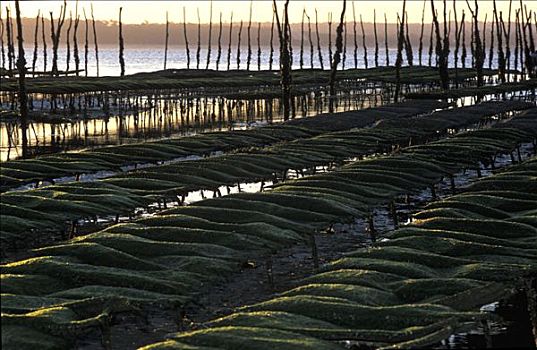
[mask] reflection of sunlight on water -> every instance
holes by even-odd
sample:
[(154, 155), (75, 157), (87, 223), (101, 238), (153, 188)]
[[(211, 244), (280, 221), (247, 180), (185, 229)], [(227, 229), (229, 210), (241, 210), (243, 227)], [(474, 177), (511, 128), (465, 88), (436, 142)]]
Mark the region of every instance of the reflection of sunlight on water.
[[(193, 135), (200, 132), (215, 131), (238, 130), (252, 128), (283, 120), (283, 113), (278, 99), (239, 100), (230, 100), (222, 98), (212, 98), (187, 99), (179, 97), (175, 100), (166, 98), (153, 101), (154, 107), (132, 113), (122, 111), (111, 117), (80, 120), (56, 124), (31, 122), (28, 131), (29, 146), (43, 153), (59, 152), (67, 149), (76, 150), (98, 147), (104, 145), (114, 145), (155, 140), (167, 137), (175, 137)], [(13, 159), (21, 155), (21, 131), (13, 124), (1, 123), (0, 128), (0, 160)], [(297, 97), (296, 118), (314, 115), (328, 111), (328, 104), (324, 95), (312, 93)], [(362, 95), (362, 90), (351, 90), (340, 97), (336, 107), (336, 112), (367, 107), (381, 103), (377, 93), (374, 97)], [(17, 143), (17, 148), (9, 147)], [(359, 101), (356, 97), (358, 95), (362, 97)]]

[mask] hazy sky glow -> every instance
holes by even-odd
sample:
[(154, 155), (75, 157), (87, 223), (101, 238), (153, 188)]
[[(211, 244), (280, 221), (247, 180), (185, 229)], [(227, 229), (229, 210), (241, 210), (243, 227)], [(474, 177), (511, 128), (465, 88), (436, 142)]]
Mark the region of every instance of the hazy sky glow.
[[(201, 21), (205, 23), (209, 22), (209, 13), (210, 1), (93, 1), (95, 18), (99, 20), (117, 20), (119, 6), (123, 8), (123, 22), (137, 24), (147, 21), (153, 23), (164, 23), (166, 11), (169, 11), (169, 21), (174, 22), (183, 22), (183, 7), (185, 7), (187, 22), (197, 23), (197, 9), (199, 8)], [(317, 7), (320, 22), (326, 22), (328, 12), (333, 12), (333, 20), (337, 23), (342, 6), (342, 1), (290, 1), (289, 12), (291, 22), (301, 22), (302, 9), (305, 8), (314, 21), (315, 9)], [(402, 1), (362, 1), (354, 2), (357, 20), (361, 13), (365, 22), (373, 22), (373, 10), (377, 11), (377, 21), (382, 22), (385, 11), (390, 22), (395, 22), (397, 12), (402, 10)], [(234, 21), (248, 21), (250, 1), (213, 1), (213, 23), (218, 21), (219, 13), (222, 12), (223, 22), (228, 22), (232, 10), (234, 14)], [(20, 5), (23, 17), (36, 17), (38, 9), (47, 14), (52, 10), (57, 17), (63, 1), (21, 1)], [(270, 22), (272, 18), (272, 1), (253, 1), (252, 22)], [(423, 0), (411, 0), (406, 2), (410, 22), (420, 23), (421, 19)], [(479, 0), (480, 14), (484, 17), (484, 13), (489, 13), (489, 21), (492, 11), (492, 1)], [(504, 19), (508, 15), (509, 1), (497, 0), (497, 9), (504, 12)], [(79, 14), (85, 7), (88, 17), (91, 1), (79, 1)], [(468, 9), (464, 0), (457, 0), (458, 17), (463, 9)], [(14, 1), (2, 1), (2, 14), (5, 15), (5, 6), (10, 6), (14, 12)], [(430, 1), (428, 0), (425, 15), (425, 21), (429, 23), (431, 19)], [(352, 20), (352, 1), (347, 1), (347, 20)], [(68, 8), (75, 13), (75, 1), (68, 1)], [(442, 1), (436, 0), (435, 5), (441, 12), (442, 6)], [(519, 7), (519, 1), (514, 1), (512, 13), (514, 19), (514, 9)], [(448, 5), (451, 10), (454, 2), (447, 0)], [(283, 8), (283, 1), (278, 1), (279, 9)], [(531, 1), (525, 0), (526, 4), (531, 5)]]

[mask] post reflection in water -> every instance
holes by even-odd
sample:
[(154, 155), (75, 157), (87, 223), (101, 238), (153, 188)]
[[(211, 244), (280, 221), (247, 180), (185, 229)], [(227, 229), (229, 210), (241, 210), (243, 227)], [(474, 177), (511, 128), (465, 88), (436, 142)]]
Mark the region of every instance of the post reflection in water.
[[(114, 145), (189, 135), (202, 132), (243, 129), (283, 121), (283, 113), (279, 98), (237, 99), (213, 96), (184, 97), (165, 94), (132, 98), (138, 102), (112, 105), (107, 113), (100, 108), (89, 109), (85, 114), (45, 114), (37, 121), (30, 122), (27, 132), (29, 143), (30, 154), (35, 155), (65, 151), (86, 149), (106, 145)], [(337, 99), (337, 112), (365, 108), (383, 103), (383, 96), (380, 89), (372, 88), (342, 90)], [(0, 127), (0, 161), (16, 159), (21, 156), (21, 133), (17, 121), (3, 121)], [(293, 98), (295, 119), (328, 112), (328, 99), (323, 91), (304, 93)], [(41, 101), (33, 103), (41, 105)]]

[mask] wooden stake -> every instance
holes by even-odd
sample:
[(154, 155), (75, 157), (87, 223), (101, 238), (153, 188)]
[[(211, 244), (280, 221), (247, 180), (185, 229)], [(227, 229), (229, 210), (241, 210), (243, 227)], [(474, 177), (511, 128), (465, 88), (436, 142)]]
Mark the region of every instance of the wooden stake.
[(444, 30), (443, 37), (441, 37), (437, 13), (436, 13), (434, 5), (434, 0), (431, 0), (431, 6), (433, 17), (433, 21), (436, 37), (436, 53), (438, 60), (438, 67), (442, 88), (444, 90), (449, 90), (449, 73), (448, 66), (449, 44), (449, 39), (447, 27), (446, 11), (446, 4), (445, 0), (444, 1), (443, 13), (444, 21)]
[(121, 17), (122, 13), (122, 7), (120, 7), (119, 12), (119, 54), (120, 72), (120, 76), (124, 76), (125, 74), (125, 70), (124, 51), (124, 42), (122, 28), (122, 21)]
[(196, 69), (199, 69), (200, 60), (201, 44), (201, 22), (199, 12), (199, 7), (197, 8), (198, 28), (197, 44), (196, 59)]
[(93, 29), (94, 45), (95, 49), (96, 67), (96, 73), (98, 78), (100, 76), (99, 69), (99, 64), (98, 45), (98, 41), (96, 29), (95, 20), (94, 16), (93, 7), (91, 3), (91, 9), (92, 25)]
[[(40, 10), (38, 10), (38, 13), (36, 19), (34, 35), (34, 48), (32, 64), (32, 74), (33, 72), (35, 77), (35, 70), (37, 58), (38, 48), (38, 34), (39, 26)], [(4, 59), (5, 59), (4, 55), (3, 38), (2, 39), (2, 67), (4, 67)], [(3, 36), (3, 22), (2, 25), (2, 31), (1, 35)]]
[(431, 67), (432, 65), (433, 44), (433, 36), (434, 26), (435, 25), (431, 24), (430, 34), (429, 41), (428, 60), (428, 66)]
[(289, 34), (290, 30), (288, 16), (288, 8), (289, 0), (286, 0), (284, 7), (284, 16), (282, 26), (280, 26), (280, 21), (275, 0), (273, 0), (273, 6), (280, 42), (280, 66), (281, 78), (282, 96), (283, 104), (284, 120), (288, 120), (290, 115), (291, 75), (291, 69), (290, 38)]
[(336, 96), (335, 84), (336, 80), (336, 73), (337, 67), (340, 61), (340, 57), (343, 47), (343, 40), (342, 35), (343, 35), (345, 15), (346, 5), (346, 0), (343, 0), (343, 7), (340, 18), (340, 23), (336, 30), (336, 51), (333, 58), (332, 62), (330, 80), (329, 82), (330, 90), (329, 113), (334, 113), (334, 100)]
[(384, 26), (384, 30), (385, 46), (386, 62), (386, 66), (389, 66), (389, 61), (390, 63), (389, 56), (389, 47), (388, 32), (387, 17), (385, 12), (384, 14), (384, 20), (385, 18)]
[(494, 3), (494, 17), (493, 24), (496, 23), (496, 32), (498, 44), (497, 50), (498, 54), (498, 70), (499, 78), (502, 83), (506, 83), (506, 62), (505, 55), (503, 49), (503, 42), (502, 38), (503, 36), (503, 32), (502, 28), (504, 26), (502, 15), (501, 11), (498, 17), (496, 6), (496, 1), (494, 0), (493, 5)]
[(27, 159), (28, 155), (27, 123), (28, 113), (28, 102), (25, 82), (26, 64), (23, 42), (23, 30), (19, 5), (19, 1), (16, 0), (15, 4), (16, 10), (17, 35), (18, 49), (18, 57), (16, 65), (18, 72), (18, 95), (21, 126), (22, 142), (22, 157)]
[[(461, 24), (459, 28), (459, 23), (457, 19), (457, 13), (455, 4), (456, 4), (455, 0), (453, 0), (454, 21), (455, 23), (455, 42), (456, 40), (455, 47), (454, 58), (455, 80), (455, 87), (458, 88), (459, 86), (458, 71), (458, 67), (459, 51), (460, 45), (461, 33), (463, 29), (464, 28), (462, 23)], [(463, 9), (461, 22), (463, 22), (464, 22), (465, 14)]]
[(221, 44), (222, 34), (223, 25), (222, 20), (222, 12), (220, 12), (219, 21), (219, 25), (218, 44), (218, 50), (216, 64), (216, 70), (219, 70), (220, 59), (221, 59), (222, 48)]
[(461, 47), (461, 60), (462, 68), (466, 68), (466, 63), (467, 53), (465, 35), (466, 32), (465, 27), (465, 23), (464, 18), (465, 14), (463, 10), (463, 17), (461, 21), (462, 42)]
[[(357, 69), (358, 63), (357, 54), (358, 46), (357, 41), (357, 37), (356, 22), (355, 7), (354, 0), (352, 1), (353, 21), (353, 27), (354, 47), (354, 57), (355, 69)], [(365, 63), (365, 67), (367, 68), (367, 63)], [(363, 32), (363, 24), (362, 26), (362, 34)]]
[(400, 77), (400, 73), (402, 62), (402, 54), (404, 39), (404, 28), (406, 9), (406, 0), (403, 0), (403, 9), (398, 36), (398, 43), (396, 63), (396, 87), (394, 96), (394, 100), (396, 103), (399, 99), (399, 97), (401, 86)]
[(11, 37), (15, 34), (12, 33), (12, 27), (10, 14), (10, 10), (7, 6), (6, 9), (6, 17), (7, 39), (7, 46), (8, 50), (7, 54), (8, 60), (8, 69), (10, 72), (13, 70), (14, 60), (14, 48), (12, 44), (13, 38)]
[(365, 33), (363, 23), (362, 15), (360, 13), (360, 22), (362, 34), (362, 39), (364, 54), (364, 61), (365, 67), (367, 70), (368, 66), (368, 63), (367, 50)]
[(271, 26), (270, 39), (270, 45), (269, 64), (269, 70), (272, 71), (273, 59), (274, 49), (273, 45), (274, 29), (274, 13), (273, 13)]
[[(5, 69), (6, 69), (5, 63), (6, 61), (6, 57), (4, 43), (3, 36), (4, 38), (4, 22), (1, 15), (1, 8), (0, 11), (0, 42), (1, 58), (2, 64), (1, 62), (1, 67)], [(38, 21), (39, 19), (39, 11), (38, 13)]]
[[(419, 65), (422, 66), (422, 56), (423, 44), (424, 24), (424, 17), (425, 13), (426, 3), (427, 0), (424, 0), (423, 5), (421, 21), (420, 37), (419, 42), (418, 57), (419, 55)], [(455, 0), (454, 1), (454, 8), (455, 6)], [(455, 58), (456, 60), (456, 56), (455, 54)]]
[[(494, 31), (496, 22), (495, 17), (497, 16), (495, 10), (493, 13), (494, 18), (491, 22), (490, 39), (490, 44), (488, 60), (488, 68), (492, 70), (492, 63), (494, 55)], [(494, 4), (495, 6), (495, 0), (493, 0)]]
[[(409, 66), (413, 66), (413, 51), (409, 34), (408, 21), (409, 20), (407, 20), (405, 24), (406, 29), (405, 38), (405, 45), (404, 45), (406, 53), (407, 58), (407, 62)], [(408, 14), (407, 13), (407, 17), (408, 19)]]
[(66, 35), (66, 70), (65, 75), (68, 75), (69, 70), (70, 66), (70, 57), (71, 53), (70, 48), (70, 33), (73, 23), (72, 13), (70, 10), (70, 17), (69, 24)]
[(304, 22), (306, 14), (305, 8), (304, 8), (302, 13), (301, 28), (301, 37), (300, 52), (299, 61), (300, 69), (303, 69), (304, 59)]
[(377, 31), (376, 14), (376, 9), (374, 9), (374, 18), (373, 25), (374, 29), (375, 47), (375, 67), (378, 67), (379, 65), (378, 61), (379, 53), (379, 48)]
[(484, 82), (483, 75), (483, 66), (484, 60), (483, 49), (479, 30), (478, 13), (479, 9), (478, 4), (478, 0), (474, 0), (475, 5), (475, 9), (471, 8), (468, 0), (466, 2), (473, 19), (474, 54), (475, 60), (475, 66), (477, 78), (477, 87), (483, 86)]
[(58, 59), (58, 50), (61, 32), (62, 27), (64, 23), (66, 11), (66, 7), (67, 5), (65, 0), (64, 1), (64, 5), (61, 7), (56, 30), (55, 26), (52, 12), (50, 12), (51, 30), (51, 34), (53, 49), (52, 71), (52, 75), (57, 76), (58, 74), (57, 57)]
[(246, 70), (249, 71), (250, 69), (250, 65), (252, 53), (251, 44), (251, 31), (252, 17), (252, 13), (253, 1), (251, 0), (250, 3), (249, 20), (247, 30), (248, 51), (247, 56), (247, 66)]
[(75, 20), (73, 32), (73, 51), (75, 66), (75, 72), (76, 76), (79, 76), (80, 61), (79, 54), (77, 35), (80, 18), (78, 14), (78, 0), (77, 0), (75, 6)]
[(165, 33), (165, 41), (164, 60), (164, 68), (162, 69), (166, 70), (167, 66), (168, 45), (169, 39), (169, 28), (168, 11), (166, 11)]
[(183, 29), (185, 46), (187, 59), (187, 69), (190, 69), (190, 53), (188, 39), (187, 31), (186, 18), (186, 10), (184, 6), (183, 8)]
[(86, 15), (85, 8), (83, 8), (83, 12), (85, 21), (85, 36), (84, 55), (84, 70), (86, 78), (88, 75), (88, 61), (89, 43), (89, 39), (88, 41), (89, 35), (89, 27), (88, 20)]
[(319, 32), (318, 23), (318, 18), (317, 9), (315, 9), (315, 15), (316, 25), (315, 23), (316, 29), (317, 46), (319, 61), (321, 69), (322, 70), (324, 70), (323, 58), (321, 48), (321, 44)]
[(258, 48), (257, 53), (257, 61), (258, 71), (262, 70), (261, 69), (261, 51), (260, 38), (261, 22), (258, 22), (257, 35), (257, 44)]
[(210, 19), (209, 24), (208, 43), (208, 47), (206, 65), (206, 69), (208, 69), (210, 64), (211, 50), (212, 29), (212, 13), (213, 7), (212, 0), (211, 0), (210, 5)]
[(329, 41), (328, 45), (329, 53), (329, 63), (331, 69), (333, 63), (332, 48), (332, 14), (330, 11), (328, 14), (328, 37)]
[(241, 35), (243, 26), (243, 22), (241, 19), (238, 35), (237, 53), (237, 69), (240, 69), (240, 62), (241, 44)]
[(227, 68), (228, 72), (230, 70), (231, 54), (232, 33), (233, 27), (233, 12), (231, 12), (230, 26), (229, 31), (229, 40), (228, 44), (227, 61)]
[(314, 48), (312, 38), (311, 23), (310, 16), (309, 16), (306, 14), (308, 21), (308, 33), (310, 48), (310, 66), (312, 70), (314, 67), (313, 61), (314, 53)]

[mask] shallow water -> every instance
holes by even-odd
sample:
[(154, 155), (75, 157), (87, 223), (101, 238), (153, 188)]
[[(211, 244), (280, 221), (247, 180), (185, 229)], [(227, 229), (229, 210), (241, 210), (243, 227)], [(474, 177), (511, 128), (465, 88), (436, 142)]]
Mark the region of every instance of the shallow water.
[[(125, 74), (131, 74), (164, 69), (164, 46), (145, 47), (141, 46), (127, 46), (124, 51), (125, 65)], [(99, 76), (120, 76), (119, 51), (118, 46), (99, 46)], [(187, 57), (185, 48), (180, 46), (173, 46), (168, 49), (167, 68), (187, 68)], [(248, 50), (247, 46), (241, 46), (240, 57), (240, 66), (237, 66), (237, 46), (231, 49), (230, 69), (246, 69)], [(355, 68), (354, 53), (354, 48), (347, 47), (346, 55), (342, 55), (342, 61), (339, 67), (343, 69)], [(96, 76), (97, 70), (94, 50), (91, 46), (88, 55), (88, 76)], [(262, 70), (270, 68), (270, 47), (262, 46), (260, 67)], [(66, 48), (61, 46), (58, 50), (58, 66), (60, 70), (66, 70)], [(300, 47), (293, 47), (292, 56), (293, 69), (300, 69)], [(255, 44), (252, 48), (252, 54), (250, 70), (258, 70), (257, 46)], [(365, 68), (363, 48), (359, 47), (357, 53), (356, 68)], [(227, 46), (222, 51), (222, 55), (218, 70), (227, 70)], [(207, 47), (202, 47), (200, 51), (200, 68), (206, 69)], [(311, 51), (305, 48), (303, 58), (305, 68), (311, 68)], [(375, 54), (374, 49), (367, 49), (368, 67), (373, 67), (375, 62)], [(386, 66), (386, 54), (384, 48), (379, 48), (378, 65)], [(213, 45), (209, 69), (216, 69), (216, 45)], [(279, 69), (279, 55), (278, 50), (275, 46), (272, 68)], [(396, 60), (397, 48), (389, 48), (389, 62), (393, 65)], [(196, 54), (191, 45), (190, 60), (190, 68), (196, 68)], [(36, 71), (43, 71), (43, 56), (40, 50), (36, 66)], [(317, 50), (313, 52), (313, 68), (321, 68)], [(322, 52), (324, 67), (328, 68), (329, 56), (329, 51), (325, 48)], [(428, 47), (423, 49), (422, 64), (427, 65), (429, 60)], [(52, 67), (52, 54), (49, 48), (49, 53), (47, 57), (47, 71)], [(466, 67), (471, 67), (472, 58), (469, 52), (466, 61)], [(33, 52), (33, 47), (25, 47), (28, 58)], [(70, 70), (74, 70), (74, 61), (73, 54), (71, 54)], [(416, 52), (413, 62), (416, 66), (419, 62), (418, 55)], [(449, 67), (454, 66), (453, 53), (449, 60)], [(81, 68), (84, 68), (84, 61), (83, 52), (81, 52)], [(436, 56), (433, 52), (432, 64), (435, 64)], [(460, 57), (457, 66), (463, 66)], [(497, 68), (497, 62), (493, 62), (492, 68)], [(488, 58), (484, 67), (488, 69)], [(405, 55), (403, 64), (407, 63)]]
[[(156, 140), (163, 138), (193, 135), (202, 132), (246, 129), (283, 121), (283, 111), (279, 99), (233, 100), (222, 98), (195, 98), (179, 97), (174, 100), (162, 99), (150, 100), (154, 107), (134, 112), (122, 111), (113, 111), (111, 117), (105, 117), (104, 112), (100, 112), (100, 118), (85, 120), (75, 120), (56, 124), (32, 122), (27, 131), (30, 153), (35, 155), (73, 150), (91, 149), (105, 145), (117, 145), (127, 143)], [(22, 153), (21, 140), (22, 134), (16, 123), (0, 123), (0, 162), (20, 157)], [(339, 112), (376, 106), (383, 103), (379, 94), (365, 95), (361, 88), (342, 94), (336, 102), (335, 111)], [(309, 93), (295, 98), (296, 118), (306, 117), (328, 112), (328, 104), (326, 94)]]

